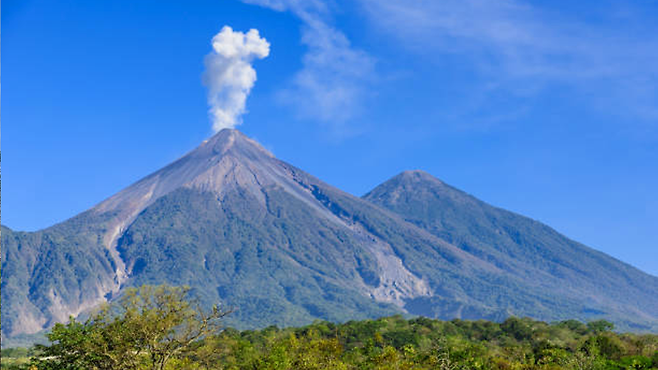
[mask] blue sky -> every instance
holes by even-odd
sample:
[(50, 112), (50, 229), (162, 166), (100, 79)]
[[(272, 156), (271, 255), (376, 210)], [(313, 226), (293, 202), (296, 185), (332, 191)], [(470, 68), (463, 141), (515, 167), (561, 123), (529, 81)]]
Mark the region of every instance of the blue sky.
[(212, 39), (226, 24), (243, 33), (254, 27), (271, 44), (269, 56), (252, 62), (258, 75), (239, 129), (255, 138), (281, 158), (352, 194), (361, 195), (404, 169), (421, 169), (490, 203), (543, 221), (566, 235), (656, 275), (658, 270), (658, 21), (657, 0), (614, 1), (430, 0), (326, 0), (104, 1), (49, 1), (9, 0), (2, 3), (2, 70), (3, 224), (18, 230), (35, 230), (62, 221), (86, 209), (192, 149), (212, 132), (202, 75)]

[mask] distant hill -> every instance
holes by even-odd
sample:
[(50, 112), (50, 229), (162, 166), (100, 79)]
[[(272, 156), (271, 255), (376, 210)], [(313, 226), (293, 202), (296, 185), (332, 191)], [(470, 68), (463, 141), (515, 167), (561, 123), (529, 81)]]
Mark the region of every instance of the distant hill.
[(238, 308), (228, 321), (237, 328), (301, 325), (318, 318), (333, 321), (368, 318), (403, 312), (445, 319), (460, 318), (501, 320), (512, 314), (546, 320), (607, 318), (623, 329), (658, 331), (658, 279), (570, 240), (538, 222), (487, 205), (421, 172), (405, 172), (360, 198), (347, 194), (280, 160), (236, 130), (223, 130), (177, 161), (143, 179), (74, 218), (41, 231), (26, 233), (2, 228), (2, 338), (34, 333), (119, 295), (124, 287), (150, 283), (188, 284), (205, 305), (218, 302)]

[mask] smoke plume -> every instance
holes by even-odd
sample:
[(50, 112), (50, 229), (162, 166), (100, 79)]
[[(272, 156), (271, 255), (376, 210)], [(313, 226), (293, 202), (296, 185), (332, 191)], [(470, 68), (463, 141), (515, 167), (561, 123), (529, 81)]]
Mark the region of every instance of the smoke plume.
[(252, 29), (245, 33), (234, 31), (230, 26), (224, 26), (220, 32), (213, 37), (212, 42), (213, 51), (205, 57), (205, 64), (204, 83), (208, 89), (208, 103), (210, 107), (209, 112), (212, 118), (213, 123), (212, 127), (215, 133), (225, 128), (233, 128), (241, 123), (241, 117), (246, 111), (246, 100), (256, 80), (256, 72), (252, 65), (254, 59), (263, 59), (269, 55), (270, 45), (265, 38), (260, 37), (258, 30)]

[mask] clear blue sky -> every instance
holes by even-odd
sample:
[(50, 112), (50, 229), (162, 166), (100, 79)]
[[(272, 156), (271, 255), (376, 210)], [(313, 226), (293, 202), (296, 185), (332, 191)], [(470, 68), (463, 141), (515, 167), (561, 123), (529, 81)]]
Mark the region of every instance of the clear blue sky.
[(432, 0), (307, 0), (300, 5), (294, 0), (134, 1), (56, 1), (5, 0), (2, 4), (2, 223), (16, 230), (36, 230), (64, 220), (88, 208), (190, 150), (212, 133), (202, 78), (204, 56), (211, 51), (210, 39), (226, 24), (243, 33), (254, 27), (271, 43), (271, 55), (253, 63), (259, 77), (246, 104), (248, 110), (239, 129), (263, 143), (273, 154), (350, 193), (360, 195), (404, 169), (421, 169), (492, 204), (535, 218), (572, 238), (658, 275), (658, 4), (654, 0), (614, 1)]

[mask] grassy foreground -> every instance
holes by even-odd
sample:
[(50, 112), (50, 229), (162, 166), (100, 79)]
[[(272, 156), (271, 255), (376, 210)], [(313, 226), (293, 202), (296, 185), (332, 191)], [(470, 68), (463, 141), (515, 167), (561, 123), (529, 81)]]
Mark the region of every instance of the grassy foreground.
[[(454, 320), (449, 322), (419, 318), (406, 320), (399, 315), (376, 320), (356, 321), (340, 324), (317, 322), (306, 327), (281, 329), (272, 327), (256, 331), (241, 331), (226, 329), (219, 334), (197, 342), (168, 362), (166, 369), (502, 369), (658, 369), (658, 335), (619, 334), (611, 331), (611, 325), (603, 320), (587, 324), (571, 321), (549, 324), (528, 319), (510, 318), (502, 323)], [(29, 369), (27, 357), (36, 354), (22, 348), (2, 351), (2, 369)], [(154, 368), (144, 363), (143, 369)]]

